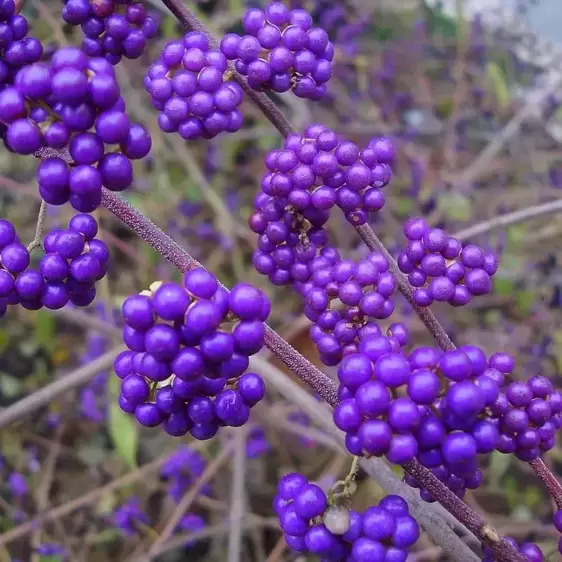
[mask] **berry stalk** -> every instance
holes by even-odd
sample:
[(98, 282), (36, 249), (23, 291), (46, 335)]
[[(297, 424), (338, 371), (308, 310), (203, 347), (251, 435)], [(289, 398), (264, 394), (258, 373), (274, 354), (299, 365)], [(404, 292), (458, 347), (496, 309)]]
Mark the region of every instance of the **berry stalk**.
[[(405, 470), (432, 494), (434, 498), (446, 508), (487, 546), (491, 549), (499, 562), (526, 562), (526, 557), (520, 554), (466, 504), (426, 469), (414, 460), (404, 466)], [(182, 272), (201, 267), (199, 263), (151, 221), (121, 197), (104, 189), (102, 195), (102, 205), (130, 228), (139, 236)], [(327, 402), (333, 407), (337, 405), (337, 386), (332, 380), (301, 355), (272, 329), (267, 326), (265, 342), (270, 351)]]
[(558, 480), (551, 472), (539, 456), (528, 463), (538, 477), (542, 480), (555, 503), (556, 503), (558, 510), (562, 510), (562, 486)]

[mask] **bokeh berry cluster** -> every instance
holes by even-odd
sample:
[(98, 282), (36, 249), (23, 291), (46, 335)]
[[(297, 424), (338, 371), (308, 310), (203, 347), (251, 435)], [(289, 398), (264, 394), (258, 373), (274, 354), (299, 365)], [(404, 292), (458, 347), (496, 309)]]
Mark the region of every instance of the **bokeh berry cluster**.
[(108, 269), (109, 251), (104, 242), (96, 238), (98, 227), (96, 220), (91, 215), (77, 214), (70, 220), (68, 229), (57, 229), (48, 233), (43, 243), (45, 255), (41, 258), (38, 269), (31, 266), (30, 252), (18, 238), (14, 227), (8, 220), (0, 219), (0, 316), (5, 315), (8, 305), (20, 305), (29, 310), (38, 310), (44, 307), (53, 310), (61, 309), (69, 302), (76, 306), (87, 306), (92, 303), (96, 295), (95, 283), (104, 277)]
[(304, 554), (314, 554), (327, 561), (366, 562), (404, 562), (408, 555), (408, 550), (419, 538), (420, 532), (418, 524), (413, 517), (409, 515), (407, 503), (398, 496), (385, 496), (377, 506), (368, 507), (362, 514), (335, 502), (330, 502), (329, 497), (319, 485), (310, 482), (301, 473), (289, 473), (281, 478), (274, 501), (274, 507), (279, 518), (286, 542), (293, 551)]
[(115, 373), (122, 379), (119, 404), (123, 410), (134, 415), (141, 425), (152, 427), (162, 424), (166, 432), (174, 436), (181, 436), (189, 432), (194, 438), (202, 440), (212, 438), (221, 426), (241, 426), (249, 420), (250, 409), (264, 397), (265, 389), (263, 381), (259, 375), (247, 372), (249, 357), (263, 348), (265, 333), (265, 321), (269, 313), (269, 302), (264, 293), (247, 284), (236, 285), (229, 293), (219, 285), (215, 277), (204, 269), (197, 268), (185, 274), (183, 285), (172, 283), (156, 283), (148, 290), (125, 300), (122, 307), (123, 318), (126, 325), (123, 332), (124, 341), (130, 350), (122, 353), (115, 361)]

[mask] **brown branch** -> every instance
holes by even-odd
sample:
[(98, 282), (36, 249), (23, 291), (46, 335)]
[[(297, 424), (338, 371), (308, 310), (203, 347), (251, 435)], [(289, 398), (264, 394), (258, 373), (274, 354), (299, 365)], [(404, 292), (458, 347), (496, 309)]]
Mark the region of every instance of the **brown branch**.
[(461, 230), (454, 234), (454, 237), (461, 241), (465, 241), (476, 236), (480, 235), (539, 217), (551, 214), (562, 212), (562, 198), (549, 202), (532, 206), (519, 210), (497, 216), (489, 220), (478, 223), (465, 229)]

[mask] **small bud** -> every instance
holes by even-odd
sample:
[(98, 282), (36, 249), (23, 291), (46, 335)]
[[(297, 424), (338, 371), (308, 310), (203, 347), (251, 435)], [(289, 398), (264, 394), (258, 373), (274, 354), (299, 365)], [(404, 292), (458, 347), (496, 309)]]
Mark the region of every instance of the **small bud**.
[(333, 505), (328, 508), (323, 517), (324, 524), (329, 531), (335, 535), (343, 535), (349, 530), (350, 524), (350, 519), (349, 510), (342, 506)]

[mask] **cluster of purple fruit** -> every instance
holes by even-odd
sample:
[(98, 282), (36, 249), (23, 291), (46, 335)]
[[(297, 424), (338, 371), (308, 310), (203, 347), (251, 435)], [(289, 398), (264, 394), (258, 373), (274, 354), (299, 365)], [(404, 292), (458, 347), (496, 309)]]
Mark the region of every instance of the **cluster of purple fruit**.
[(526, 381), (515, 381), (508, 385), (492, 413), (497, 417), (501, 434), (497, 449), (501, 452), (507, 454), (515, 454), (520, 460), (529, 461), (554, 447), (556, 431), (562, 426), (562, 393), (554, 389), (552, 383), (546, 377), (538, 375), (532, 377)]
[[(501, 398), (501, 390), (505, 377), (511, 374), (515, 365), (511, 356), (502, 353), (494, 354), (488, 359), (481, 349), (474, 346), (464, 346), (456, 350), (445, 352), (432, 348), (419, 348), (409, 353), (408, 360), (413, 369), (411, 378), (407, 385), (408, 396), (422, 408), (420, 422), (414, 433), (418, 446), (417, 460), (460, 497), (464, 496), (466, 489), (477, 489), (482, 482), (483, 476), (477, 465), (478, 455), (490, 453), (498, 447), (500, 438), (499, 423), (492, 414)], [(422, 489), (421, 496), (425, 501), (432, 502), (431, 494)], [(407, 483), (418, 489), (418, 484), (414, 479), (406, 477)]]
[(77, 306), (88, 306), (94, 300), (96, 293), (95, 282), (103, 278), (107, 270), (109, 257), (109, 251), (103, 242), (95, 238), (99, 227), (94, 218), (89, 215), (79, 214), (72, 217), (67, 230), (54, 230), (47, 234), (44, 241), (45, 254), (40, 261), (39, 269), (30, 268), (30, 252), (18, 239), (14, 226), (6, 220), (0, 220), (0, 316), (4, 315), (8, 306), (18, 304), (29, 310), (38, 310), (44, 307), (54, 310), (62, 308), (69, 302)]
[(343, 506), (333, 505), (329, 506), (328, 496), (317, 484), (311, 483), (300, 473), (289, 473), (281, 478), (274, 501), (274, 508), (279, 518), (286, 542), (294, 552), (318, 555), (323, 561), (346, 562), (404, 562), (408, 555), (408, 548), (416, 542), (420, 534), (420, 529), (414, 518), (409, 515), (407, 502), (397, 496), (385, 496), (377, 506), (368, 507), (363, 513), (349, 510)]
[[(554, 446), (556, 430), (560, 427), (560, 418), (562, 395), (554, 390), (546, 377), (538, 376), (532, 377), (525, 383), (515, 382), (505, 386), (505, 378), (511, 376), (515, 366), (513, 358), (506, 353), (496, 353), (488, 359), (478, 347), (465, 346), (457, 350), (444, 353), (428, 348), (422, 348), (411, 353), (419, 365), (420, 357), (426, 369), (432, 370), (449, 381), (447, 391), (433, 403), (433, 412), (426, 412), (425, 417), (417, 432), (419, 450), (417, 459), (456, 494), (462, 497), (466, 488), (476, 489), (482, 481), (482, 474), (476, 465), (477, 454), (485, 454), (497, 450), (503, 453), (513, 453), (519, 458), (528, 462)], [(432, 501), (431, 495), (422, 489), (422, 497), (427, 501)], [(416, 482), (408, 477), (407, 482), (417, 487)], [(409, 396), (412, 383), (408, 386)]]
[(463, 246), (461, 242), (452, 236), (448, 236), (439, 228), (430, 228), (424, 218), (412, 218), (404, 225), (404, 234), (409, 241), (406, 250), (398, 256), (398, 264), (401, 271), (408, 275), (408, 280), (414, 289), (413, 296), (416, 305), (423, 307), (430, 306), (434, 301), (446, 302), (456, 307), (468, 304), (473, 296), (489, 294), (492, 287), (491, 277), (495, 274), (498, 268), (497, 257), (491, 252), (485, 252), (478, 246), (471, 244)]
[(313, 26), (312, 16), (303, 9), (289, 9), (280, 2), (272, 2), (263, 9), (251, 8), (245, 12), (242, 24), (247, 35), (242, 36), (232, 33), (227, 34), (222, 40), (220, 46), (221, 50), (228, 59), (235, 61), (235, 69), (247, 78), (249, 86), (258, 91), (270, 90), (281, 93), (291, 90), (298, 97), (317, 101), (323, 98), (326, 93), (326, 84), (331, 77), (334, 48), (325, 30)]
[(86, 54), (93, 57), (104, 57), (112, 64), (118, 64), (123, 57), (130, 59), (136, 59), (140, 57), (145, 49), (146, 41), (156, 36), (158, 32), (159, 21), (156, 17), (149, 15), (143, 3), (125, 1), (117, 2), (113, 0), (66, 0), (61, 14), (65, 22), (76, 26), (80, 25), (85, 37), (82, 43), (82, 47)]
[(141, 425), (152, 427), (163, 424), (166, 432), (174, 436), (182, 436), (189, 431), (194, 438), (202, 440), (212, 438), (221, 426), (240, 426), (247, 422), (251, 408), (264, 397), (265, 389), (263, 381), (257, 374), (246, 373), (250, 356), (258, 352), (264, 344), (265, 323), (271, 306), (265, 294), (248, 284), (238, 284), (229, 292), (219, 286), (215, 276), (200, 267), (185, 274), (183, 285), (172, 283), (155, 283), (150, 290), (126, 299), (122, 307), (122, 314), (126, 325), (123, 334), (124, 341), (131, 351), (122, 352), (115, 362), (115, 372), (122, 380), (119, 404), (123, 410), (134, 415)]
[[(514, 453), (523, 460), (530, 460), (554, 446), (554, 433), (559, 426), (562, 395), (553, 390), (551, 383), (544, 377), (532, 377), (527, 383), (513, 382), (503, 391), (505, 379), (514, 369), (513, 358), (501, 352), (488, 358), (478, 347), (464, 346), (456, 350), (445, 352), (432, 348), (417, 348), (407, 356), (400, 352), (398, 339), (372, 333), (359, 339), (358, 353), (346, 354), (338, 368), (340, 402), (334, 411), (334, 421), (346, 434), (346, 446), (353, 455), (386, 456), (391, 463), (402, 464), (415, 458), (461, 498), (467, 488), (476, 488), (482, 483), (482, 474), (477, 465), (477, 456), (497, 450), (506, 453)], [(422, 499), (433, 501), (430, 494), (422, 490)], [(419, 487), (414, 479), (407, 477), (407, 482), (414, 487)]]
[(16, 75), (14, 85), (0, 92), (0, 121), (8, 124), (4, 142), (13, 151), (20, 154), (33, 154), (43, 147), (59, 149), (68, 148), (71, 164), (59, 157), (44, 159), (38, 169), (37, 178), (41, 195), (48, 204), (59, 205), (69, 202), (79, 212), (91, 212), (101, 205), (102, 186), (119, 192), (132, 183), (132, 159), (144, 158), (151, 148), (151, 139), (146, 129), (140, 124), (131, 124), (125, 112), (125, 106), (112, 66), (103, 58), (90, 58), (80, 49), (68, 47), (59, 49), (48, 63), (34, 63), (20, 70)]
[[(314, 323), (310, 331), (311, 338), (318, 347), (323, 361), (332, 364), (337, 364), (343, 356), (357, 351), (358, 338), (366, 335), (366, 331), (380, 335), (380, 328), (369, 319), (384, 319), (389, 317), (395, 308), (391, 298), (396, 288), (396, 277), (388, 271), (389, 265), (387, 260), (381, 253), (371, 252), (363, 259), (357, 262), (350, 260), (339, 260), (323, 267), (315, 267), (308, 287), (302, 289), (306, 304), (305, 315)], [(333, 303), (337, 298), (341, 305), (337, 306)]]
[(27, 36), (28, 30), (28, 23), (25, 17), (16, 13), (16, 8), (14, 0), (0, 0), (0, 90), (13, 83), (17, 71), (25, 66), (39, 61), (43, 54), (43, 48), (41, 43), (37, 38)]
[(228, 62), (225, 56), (220, 50), (211, 48), (208, 37), (201, 32), (189, 32), (180, 40), (173, 41), (166, 44), (158, 60), (152, 64), (144, 81), (145, 87), (151, 97), (152, 104), (159, 112), (158, 120), (160, 128), (166, 132), (178, 132), (181, 137), (187, 140), (202, 138), (210, 139), (222, 132), (235, 132), (239, 130), (244, 119), (238, 108), (243, 100), (243, 92), (240, 86), (230, 78), (227, 70)]
[(348, 220), (357, 225), (366, 223), (368, 212), (380, 210), (384, 204), (384, 197), (380, 189), (390, 181), (391, 173), (388, 163), (394, 159), (394, 149), (386, 139), (375, 139), (361, 152), (354, 143), (339, 140), (337, 134), (323, 125), (315, 124), (308, 127), (303, 135), (293, 134), (286, 138), (283, 149), (271, 151), (266, 157), (265, 162), (269, 172), (262, 178), (261, 191), (255, 199), (255, 211), (249, 219), (250, 228), (258, 235), (258, 247), (253, 256), (253, 263), (258, 272), (268, 276), (271, 282), (277, 285), (295, 284), (296, 290), (301, 293), (305, 292), (302, 284), (310, 281), (312, 274), (311, 261), (320, 254), (323, 248), (335, 256), (335, 250), (326, 247), (328, 239), (324, 226), (328, 220), (331, 208), (337, 205), (344, 211)]

